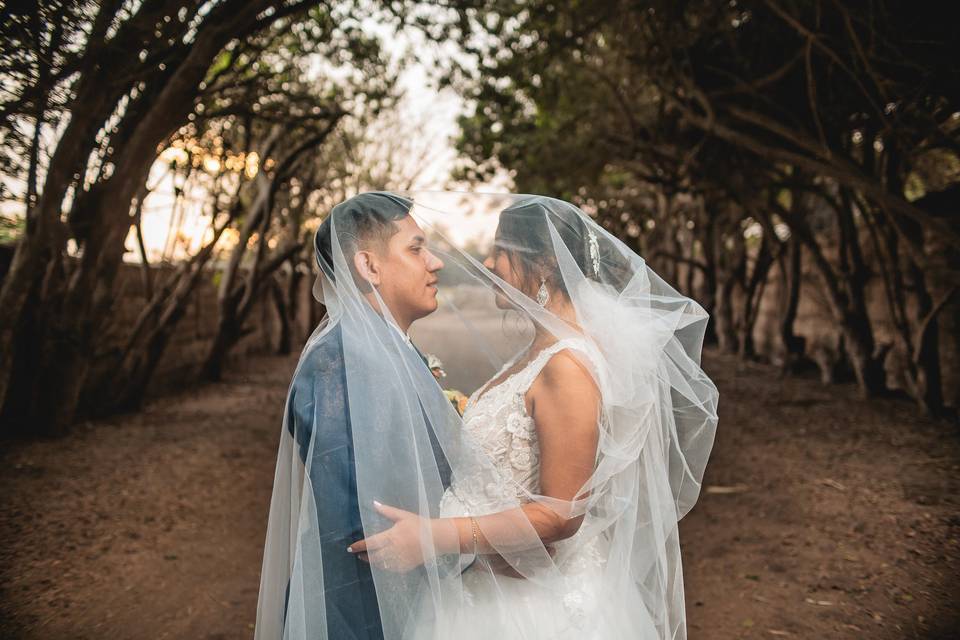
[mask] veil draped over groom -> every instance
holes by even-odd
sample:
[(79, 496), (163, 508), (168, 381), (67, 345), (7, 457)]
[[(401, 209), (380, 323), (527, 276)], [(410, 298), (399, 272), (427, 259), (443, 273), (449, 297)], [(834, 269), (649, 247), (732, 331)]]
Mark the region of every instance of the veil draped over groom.
[[(332, 635), (331, 592), (366, 580), (371, 587), (356, 606), (376, 609), (377, 633), (388, 639), (415, 638), (435, 622), (472, 605), (477, 573), (504, 589), (494, 588), (493, 615), (510, 616), (509, 581), (530, 583), (551, 596), (538, 605), (558, 624), (556, 637), (584, 637), (580, 622), (602, 616), (615, 626), (639, 606), (650, 620), (650, 638), (675, 640), (686, 636), (678, 522), (696, 502), (717, 425), (717, 389), (699, 366), (707, 313), (656, 275), (635, 252), (570, 203), (540, 196), (427, 192), (390, 195), (399, 202), (412, 202), (410, 213), (445, 266), (438, 274), (438, 310), (410, 327), (415, 347), (439, 358), (447, 375), (440, 384), (471, 395), (467, 415), (488, 382), (525, 358), (535, 336), (582, 346), (569, 352), (589, 374), (601, 395), (595, 467), (571, 499), (543, 494), (536, 482), (518, 481), (536, 472), (536, 449), (501, 451), (502, 434), (485, 434), (479, 426), (498, 417), (473, 415), (467, 425), (420, 357), (411, 357), (411, 345), (379, 291), (356, 272), (356, 235), (333, 210), (330, 221), (332, 267), (322, 264), (315, 291), (329, 314), (309, 339), (297, 369), (319, 365), (315, 359), (343, 358), (338, 380), (308, 377), (311, 395), (329, 400), (292, 416), (289, 401), (280, 442), (264, 557), (257, 625), (257, 638), (368, 638), (365, 630), (347, 628)], [(415, 516), (421, 562), (409, 567), (385, 549), (370, 552), (367, 574), (348, 577), (332, 569), (353, 558), (345, 548), (345, 532), (328, 526), (331, 507), (351, 499), (365, 539), (396, 526), (373, 501)], [(539, 285), (569, 300), (576, 322), (555, 314), (550, 303), (504, 279), (481, 263), (501, 251), (549, 270)], [(452, 549), (440, 541), (453, 532), (452, 517), (477, 515), (478, 536), (494, 550), (476, 563), (472, 548)], [(573, 536), (553, 543), (540, 539), (530, 504), (579, 523)], [(588, 545), (604, 592), (581, 594), (570, 565)], [(344, 418), (328, 414), (337, 405), (349, 421), (348, 442), (324, 436), (326, 423)], [(522, 419), (506, 422), (510, 437), (531, 439)], [(330, 478), (347, 475), (355, 485), (346, 497)], [(353, 458), (329, 455), (333, 449), (349, 446)]]

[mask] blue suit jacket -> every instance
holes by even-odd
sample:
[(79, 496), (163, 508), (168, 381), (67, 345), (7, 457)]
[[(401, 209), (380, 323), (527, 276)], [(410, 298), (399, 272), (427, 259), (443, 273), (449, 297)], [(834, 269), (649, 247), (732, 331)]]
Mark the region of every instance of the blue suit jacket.
[[(345, 550), (349, 544), (364, 537), (357, 494), (352, 435), (341, 329), (338, 324), (329, 333), (310, 348), (293, 379), (288, 400), (288, 422), (286, 427), (296, 439), (301, 457), (305, 464), (308, 453), (312, 456), (309, 466), (309, 474), (316, 502), (321, 547), (328, 637), (335, 639), (381, 640), (383, 633), (370, 565)], [(449, 484), (450, 470), (431, 429), (428, 430), (444, 486)], [(315, 427), (313, 452), (309, 451), (311, 435)]]

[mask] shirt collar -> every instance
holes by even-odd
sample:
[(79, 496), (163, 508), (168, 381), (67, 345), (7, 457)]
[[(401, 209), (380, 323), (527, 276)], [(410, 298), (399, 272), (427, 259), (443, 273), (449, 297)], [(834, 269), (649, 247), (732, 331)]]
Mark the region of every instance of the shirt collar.
[(388, 321), (389, 326), (390, 326), (401, 336), (402, 340), (406, 343), (409, 348), (414, 349), (411, 339), (408, 334), (402, 331), (395, 323)]

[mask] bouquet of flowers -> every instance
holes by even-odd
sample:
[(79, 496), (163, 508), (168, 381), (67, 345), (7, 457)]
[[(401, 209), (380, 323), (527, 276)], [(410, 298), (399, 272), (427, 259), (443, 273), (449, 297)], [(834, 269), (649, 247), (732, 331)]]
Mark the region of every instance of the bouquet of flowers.
[[(455, 389), (443, 389), (443, 393), (457, 411), (459, 415), (463, 415), (469, 398), (460, 391)], [(443, 365), (439, 358), (432, 354), (427, 354), (427, 364), (436, 379), (439, 383), (447, 375), (443, 368)]]

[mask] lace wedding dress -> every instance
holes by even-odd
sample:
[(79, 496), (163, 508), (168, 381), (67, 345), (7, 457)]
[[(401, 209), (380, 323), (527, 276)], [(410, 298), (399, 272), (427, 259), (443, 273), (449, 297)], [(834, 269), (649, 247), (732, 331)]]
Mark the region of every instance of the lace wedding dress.
[[(641, 640), (659, 637), (636, 585), (604, 585), (605, 536), (601, 534), (585, 540), (581, 532), (553, 544), (561, 585), (494, 573), (482, 558), (462, 574), (462, 598), (441, 608), (437, 620), (418, 620), (412, 638), (476, 640), (552, 639)], [(505, 495), (514, 501), (522, 496), (519, 486), (535, 494), (540, 494), (539, 475), (540, 456), (534, 420), (526, 413), (525, 394), (551, 357), (565, 349), (576, 349), (590, 356), (585, 341), (577, 339), (560, 340), (537, 354), (524, 367), (491, 386), (487, 383), (470, 397), (462, 419), (466, 434), (494, 460), (504, 477), (516, 482), (488, 483), (481, 474), (455, 479), (440, 502), (440, 517), (490, 514), (499, 511)], [(509, 362), (491, 381), (497, 381), (515, 362)]]

